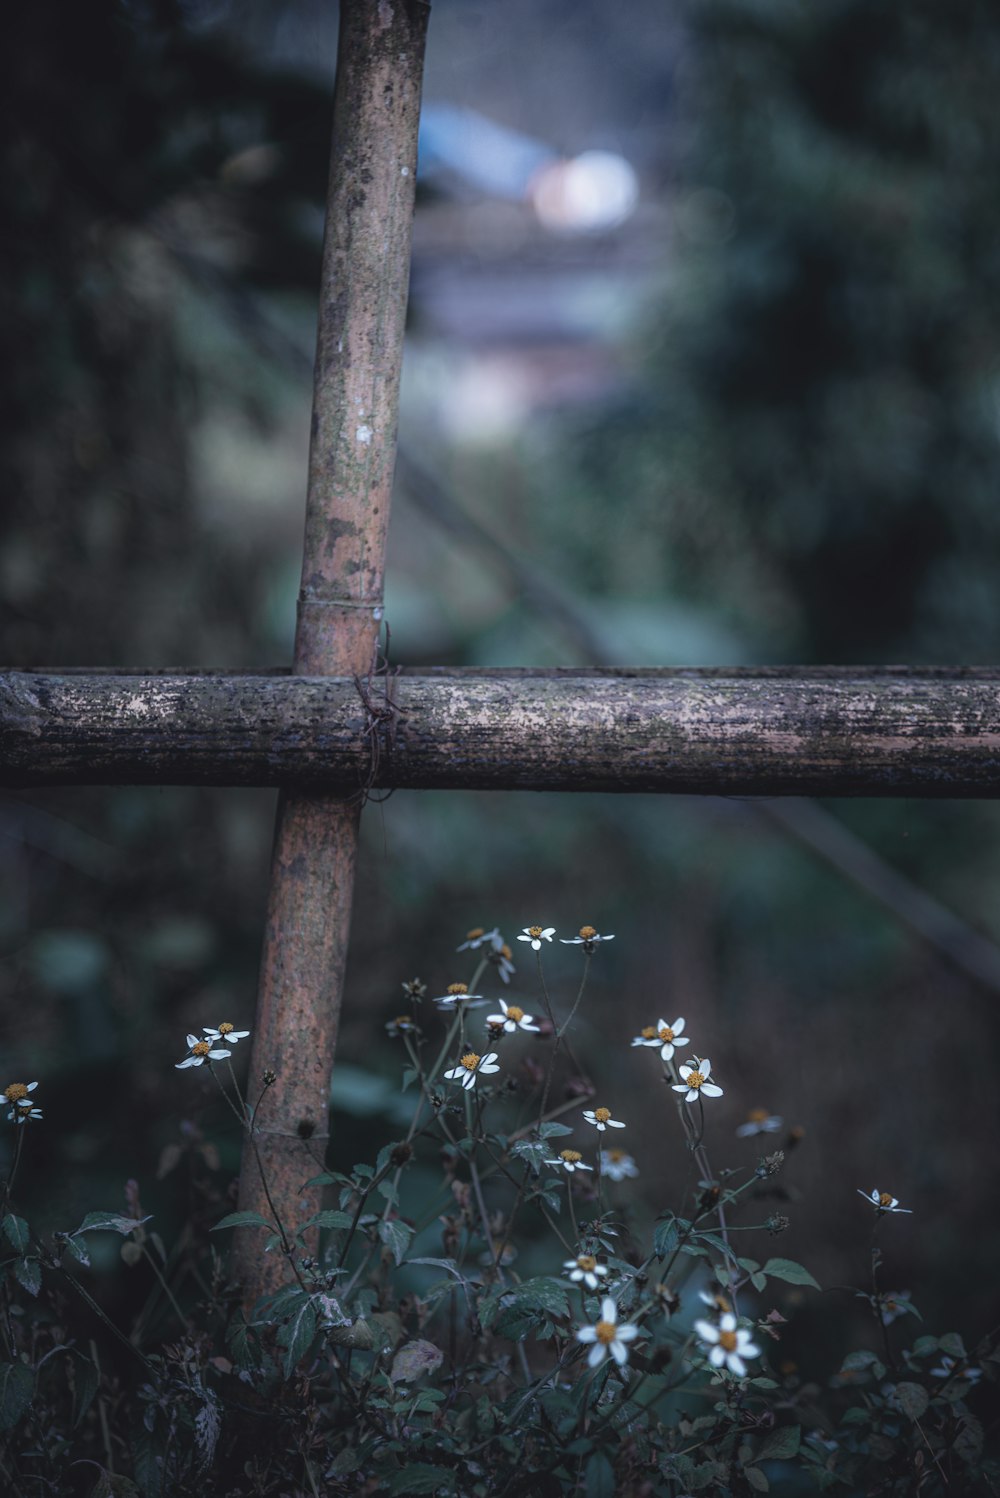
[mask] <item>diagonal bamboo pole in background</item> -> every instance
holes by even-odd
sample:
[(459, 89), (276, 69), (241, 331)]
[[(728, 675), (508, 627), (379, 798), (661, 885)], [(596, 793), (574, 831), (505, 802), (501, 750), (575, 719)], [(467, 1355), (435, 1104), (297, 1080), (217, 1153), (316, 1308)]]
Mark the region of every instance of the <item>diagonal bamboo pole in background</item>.
[[(408, 287), (421, 86), (429, 6), (422, 0), (341, 0), (333, 129), (317, 344), (302, 578), (293, 667), (294, 675), (360, 677), (372, 670), (382, 614), (384, 559), (395, 459), (399, 385)], [(263, 1099), (254, 1147), (245, 1146), (240, 1182), (240, 1209), (276, 1215), (292, 1230), (316, 1210), (316, 1195), (303, 1184), (315, 1172), (303, 1140), (321, 1157), (327, 1134), (328, 1103), (351, 911), (361, 801), (288, 792), (278, 809), (251, 1064), (251, 1096), (255, 1097), (266, 1069), (278, 1077)], [(260, 1234), (245, 1230), (237, 1236), (235, 1263), (246, 1304), (288, 1279), (281, 1255), (260, 1256)]]

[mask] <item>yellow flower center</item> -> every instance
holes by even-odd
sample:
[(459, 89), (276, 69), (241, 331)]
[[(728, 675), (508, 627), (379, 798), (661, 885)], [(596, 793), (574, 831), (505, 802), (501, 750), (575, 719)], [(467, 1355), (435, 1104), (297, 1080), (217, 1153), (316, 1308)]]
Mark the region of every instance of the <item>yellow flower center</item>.
[(512, 1020), (516, 1023), (520, 1022), (524, 1017), (524, 1012), (519, 1006), (507, 1006), (506, 1013), (506, 1017)]
[(577, 1260), (577, 1267), (584, 1272), (593, 1272), (597, 1264), (596, 1257), (589, 1255), (580, 1255)]
[(615, 1340), (617, 1329), (615, 1324), (602, 1320), (596, 1324), (596, 1341), (607, 1346)]
[(457, 996), (466, 994), (468, 990), (466, 983), (453, 983), (448, 985), (446, 992), (449, 995)]
[(560, 1158), (567, 1163), (572, 1164), (578, 1164), (582, 1159), (582, 1155), (578, 1152), (571, 1149), (565, 1149), (560, 1152)]
[(527, 934), (536, 940), (542, 936), (542, 928), (540, 926), (534, 925), (527, 928)]
[(626, 1151), (619, 1148), (609, 1148), (605, 1153), (607, 1161), (612, 1164), (620, 1164), (626, 1157)]
[(412, 1022), (411, 1016), (407, 1015), (400, 1015), (395, 1018), (393, 1024), (399, 1027), (409, 1026)]
[(674, 1032), (672, 1028), (666, 1025), (659, 1027), (659, 1038), (668, 1043), (674, 1040)]
[(26, 1085), (21, 1083), (15, 1083), (9, 1085), (6, 1089), (4, 1094), (8, 1103), (15, 1104), (28, 1096), (28, 1089)]
[(233, 1024), (228, 1022), (223, 1022), (218, 1027), (218, 1032), (221, 1037), (232, 1032), (235, 1028)]
[(641, 1035), (644, 1040), (651, 1040), (657, 1038), (657, 1031), (656, 1027), (650, 1026), (642, 1028)]
[(466, 936), (468, 941), (476, 940), (484, 935), (484, 928), (473, 928), (467, 932)]
[(891, 1206), (893, 1199), (891, 1194), (883, 1192), (879, 1196), (879, 1205), (884, 1208), (888, 1208)]
[(722, 1331), (719, 1336), (719, 1343), (727, 1353), (733, 1353), (737, 1350), (738, 1340), (736, 1333), (731, 1331)]
[(585, 925), (580, 928), (579, 933), (579, 937), (585, 941), (589, 941), (597, 935), (596, 928), (589, 925)]
[(684, 1080), (687, 1087), (696, 1090), (702, 1086), (705, 1080), (704, 1076), (698, 1071), (692, 1070)]
[(195, 1056), (203, 1056), (207, 1055), (211, 1047), (210, 1042), (206, 1040), (202, 1040), (196, 1042), (191, 1049), (191, 1054)]
[(599, 1107), (594, 1112), (594, 1117), (597, 1122), (606, 1124), (611, 1118), (610, 1110), (604, 1107)]
[(766, 1109), (760, 1108), (751, 1109), (747, 1116), (749, 1122), (754, 1123), (763, 1123), (768, 1119), (769, 1115)]
[(512, 949), (505, 943), (500, 949), (500, 954), (510, 960), (512, 957)]
[(461, 1064), (468, 1072), (474, 1072), (478, 1066), (481, 1058), (478, 1054), (470, 1052), (461, 1058)]

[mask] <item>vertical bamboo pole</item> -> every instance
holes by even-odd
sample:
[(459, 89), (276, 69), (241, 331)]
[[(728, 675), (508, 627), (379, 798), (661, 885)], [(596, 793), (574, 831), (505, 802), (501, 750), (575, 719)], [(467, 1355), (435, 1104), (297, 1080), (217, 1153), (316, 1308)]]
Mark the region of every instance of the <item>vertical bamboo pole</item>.
[[(298, 675), (364, 675), (372, 664), (382, 614), (384, 559), (395, 458), (399, 385), (407, 298), (422, 70), (429, 7), (424, 0), (341, 0), (332, 147), (322, 271), (302, 577), (293, 669)], [(304, 1188), (326, 1143), (329, 1094), (350, 922), (361, 803), (288, 793), (279, 804), (249, 1085), (254, 1099), (268, 1070), (277, 1074), (260, 1107), (255, 1146), (245, 1146), (240, 1183), (240, 1208), (277, 1216), (292, 1230), (316, 1210), (316, 1193)], [(247, 1304), (291, 1278), (281, 1254), (261, 1255), (260, 1230), (246, 1229), (237, 1235), (236, 1266)]]

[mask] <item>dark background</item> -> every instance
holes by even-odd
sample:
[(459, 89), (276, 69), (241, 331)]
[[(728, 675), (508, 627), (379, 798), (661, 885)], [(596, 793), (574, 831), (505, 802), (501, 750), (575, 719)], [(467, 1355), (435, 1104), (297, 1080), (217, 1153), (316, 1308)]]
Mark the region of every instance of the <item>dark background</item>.
[[(614, 10), (594, 0), (437, 0), (431, 19), (426, 100), (472, 107), (568, 156), (593, 147), (623, 154), (639, 174), (639, 206), (619, 228), (585, 235), (547, 231), (530, 209), (445, 172), (420, 183), (400, 440), (433, 484), (398, 484), (386, 594), (394, 660), (411, 664), (995, 663), (1000, 639), (1000, 199), (1000, 12), (976, 2), (636, 0)], [(579, 1043), (628, 1132), (646, 1211), (669, 1203), (685, 1168), (675, 1120), (648, 1058), (627, 1045), (639, 1026), (681, 1014), (725, 1089), (706, 1138), (715, 1167), (757, 1157), (732, 1131), (751, 1107), (766, 1106), (805, 1131), (785, 1177), (791, 1230), (746, 1249), (803, 1258), (827, 1287), (866, 1278), (869, 1216), (855, 1190), (890, 1189), (915, 1215), (886, 1223), (886, 1287), (911, 1290), (932, 1332), (958, 1329), (972, 1342), (996, 1317), (997, 811), (992, 803), (853, 802), (790, 808), (791, 825), (747, 801), (409, 793), (367, 811), (335, 1093), (334, 1158), (347, 1166), (398, 1133), (397, 1062), (382, 1025), (402, 1008), (401, 981), (419, 972), (437, 993), (470, 970), (453, 952), (469, 926), (595, 925), (617, 938), (599, 954)], [(248, 667), (289, 663), (305, 488), (312, 345), (336, 39), (335, 6), (248, 3), (38, 3), (12, 13), (4, 56), (0, 615), (6, 664)], [(88, 1207), (119, 1207), (130, 1176), (168, 1242), (188, 1209), (178, 1172), (156, 1179), (163, 1148), (201, 1128), (221, 1149), (220, 1192), (237, 1165), (238, 1141), (203, 1072), (175, 1072), (187, 1031), (226, 1017), (250, 1028), (265, 901), (274, 793), (126, 787), (7, 795), (0, 803), (1, 1082), (37, 1079), (46, 1122), (32, 1128), (19, 1192), (45, 1224), (70, 1228)], [(862, 885), (869, 853), (903, 878), (890, 911)], [(558, 993), (572, 993), (579, 953), (558, 947), (548, 963)], [(840, 1346), (798, 1334), (798, 1355), (825, 1368)], [(520, 950), (512, 995), (537, 1010), (535, 982)], [(955, 916), (942, 944), (922, 893)]]

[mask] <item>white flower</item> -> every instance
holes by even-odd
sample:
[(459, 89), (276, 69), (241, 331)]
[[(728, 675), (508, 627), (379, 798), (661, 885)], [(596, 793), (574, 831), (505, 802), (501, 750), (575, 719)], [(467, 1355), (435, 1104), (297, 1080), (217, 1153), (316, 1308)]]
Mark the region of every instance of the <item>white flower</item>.
[(883, 1324), (888, 1326), (905, 1314), (911, 1308), (911, 1295), (909, 1291), (887, 1292), (872, 1303), (878, 1311)]
[(613, 1120), (610, 1115), (610, 1110), (604, 1107), (600, 1107), (594, 1110), (584, 1110), (583, 1116), (586, 1121), (603, 1133), (608, 1127), (619, 1128), (627, 1127), (624, 1122)]
[(701, 1059), (695, 1058), (697, 1066), (679, 1065), (679, 1073), (683, 1081), (679, 1084), (672, 1084), (672, 1090), (685, 1094), (684, 1100), (689, 1103), (697, 1100), (699, 1096), (716, 1097), (723, 1095), (723, 1090), (709, 1079), (711, 1072), (711, 1061), (707, 1058)]
[(530, 926), (523, 929), (517, 940), (529, 942), (535, 951), (540, 950), (542, 939), (551, 943), (555, 928), (542, 928), (538, 926)]
[(511, 950), (505, 942), (498, 946), (494, 946), (493, 950), (488, 954), (488, 961), (497, 968), (500, 978), (505, 984), (509, 984), (510, 980), (516, 969), (511, 959)]
[(898, 1204), (898, 1199), (885, 1192), (879, 1192), (875, 1187), (870, 1194), (857, 1188), (858, 1192), (874, 1207), (879, 1214), (894, 1213), (912, 1213), (912, 1209), (901, 1208)]
[(721, 1286), (717, 1285), (708, 1290), (700, 1289), (698, 1295), (700, 1300), (721, 1315), (731, 1313), (732, 1309), (730, 1301)]
[(486, 1016), (486, 1024), (500, 1026), (510, 1034), (519, 1029), (540, 1034), (539, 1026), (533, 1023), (533, 1016), (525, 1012), (515, 1005), (507, 1005), (502, 999), (498, 1001), (503, 1013)]
[(457, 1066), (443, 1074), (446, 1079), (457, 1081), (467, 1090), (473, 1088), (479, 1075), (499, 1072), (500, 1068), (496, 1065), (497, 1053), (491, 1052), (482, 1057), (471, 1051), (463, 1056)]
[(34, 1081), (28, 1084), (10, 1083), (0, 1094), (0, 1099), (9, 1106), (8, 1120), (22, 1123), (30, 1119), (40, 1120), (42, 1116), (41, 1110), (30, 1103), (29, 1094), (36, 1090), (38, 1082)]
[(446, 1010), (460, 1004), (468, 1008), (475, 1008), (480, 1007), (487, 1002), (482, 996), (469, 994), (467, 989), (467, 985), (463, 983), (453, 983), (448, 986), (445, 995), (435, 996), (433, 1001), (441, 1010)]
[(223, 1042), (232, 1045), (237, 1044), (241, 1039), (249, 1037), (250, 1031), (236, 1031), (233, 1025), (228, 1022), (223, 1022), (218, 1028), (203, 1027), (204, 1033), (209, 1040)]
[(654, 1046), (659, 1045), (661, 1058), (665, 1060), (672, 1060), (676, 1048), (690, 1043), (690, 1037), (682, 1035), (685, 1025), (684, 1017), (678, 1017), (671, 1025), (661, 1018), (657, 1023), (655, 1039), (644, 1040), (644, 1044)]
[(488, 942), (496, 951), (503, 942), (498, 928), (494, 927), (491, 931), (486, 931), (482, 928), (475, 928), (467, 932), (466, 940), (455, 951), (461, 952), (467, 950), (477, 950)]
[(577, 1257), (564, 1262), (564, 1269), (570, 1271), (569, 1276), (571, 1281), (577, 1283), (582, 1282), (586, 1288), (593, 1291), (598, 1289), (599, 1278), (608, 1275), (608, 1269), (606, 1265), (600, 1264), (594, 1256), (582, 1254)]
[(176, 1069), (182, 1069), (194, 1066), (200, 1066), (207, 1060), (221, 1060), (230, 1058), (230, 1051), (225, 1048), (219, 1049), (217, 1042), (209, 1039), (201, 1039), (189, 1033), (186, 1038), (189, 1051), (188, 1057), (180, 1063), (175, 1064)]
[(597, 1368), (608, 1354), (620, 1365), (624, 1365), (628, 1357), (627, 1343), (631, 1342), (638, 1334), (638, 1327), (630, 1324), (617, 1325), (617, 1309), (613, 1300), (606, 1296), (602, 1302), (601, 1319), (594, 1325), (589, 1325), (577, 1330), (576, 1339), (583, 1344), (594, 1343), (588, 1358), (589, 1367)]
[(783, 1120), (782, 1116), (770, 1115), (766, 1109), (757, 1108), (750, 1111), (745, 1122), (736, 1128), (735, 1133), (737, 1137), (753, 1137), (760, 1134), (777, 1132), (782, 1126)]
[(942, 1358), (939, 1366), (929, 1370), (930, 1376), (947, 1379), (954, 1377), (962, 1378), (973, 1384), (980, 1380), (982, 1376), (982, 1368), (971, 1366), (946, 1354)]
[(739, 1377), (746, 1376), (746, 1367), (743, 1358), (760, 1356), (760, 1349), (752, 1342), (749, 1331), (737, 1327), (736, 1317), (731, 1313), (726, 1313), (721, 1318), (718, 1326), (706, 1320), (699, 1320), (694, 1323), (694, 1330), (705, 1343), (710, 1344), (709, 1360), (714, 1367), (726, 1366), (728, 1371)]
[(569, 1173), (579, 1170), (584, 1171), (592, 1171), (593, 1167), (582, 1163), (582, 1155), (577, 1151), (568, 1148), (560, 1151), (558, 1158), (546, 1160), (544, 1163), (550, 1166), (564, 1169)]
[(419, 1027), (410, 1015), (400, 1015), (385, 1023), (385, 1028), (390, 1038), (396, 1038), (402, 1034), (418, 1032)]
[(583, 925), (576, 937), (568, 939), (560, 939), (561, 944), (571, 944), (582, 945), (587, 954), (592, 953), (601, 942), (609, 941), (615, 939), (613, 935), (600, 935), (593, 926)]
[(627, 1152), (617, 1147), (600, 1151), (600, 1160), (602, 1172), (611, 1180), (616, 1181), (638, 1177), (639, 1171), (632, 1156)]

